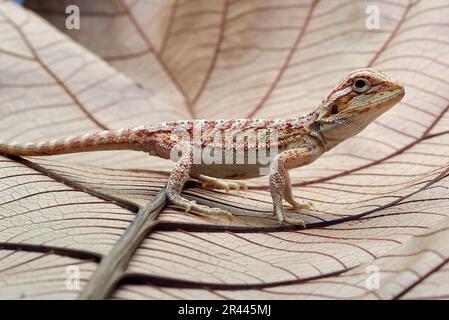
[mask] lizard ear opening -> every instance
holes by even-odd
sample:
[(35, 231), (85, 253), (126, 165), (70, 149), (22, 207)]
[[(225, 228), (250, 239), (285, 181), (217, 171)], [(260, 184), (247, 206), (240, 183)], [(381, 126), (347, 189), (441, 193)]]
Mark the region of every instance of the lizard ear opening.
[(331, 109), (331, 113), (335, 115), (336, 114), (338, 113), (339, 109), (338, 105), (334, 104)]

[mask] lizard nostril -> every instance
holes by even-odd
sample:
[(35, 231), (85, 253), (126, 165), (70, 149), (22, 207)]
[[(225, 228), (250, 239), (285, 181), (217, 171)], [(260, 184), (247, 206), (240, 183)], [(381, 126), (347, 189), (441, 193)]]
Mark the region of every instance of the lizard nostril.
[(404, 91), (404, 86), (403, 84), (399, 82), (395, 82), (394, 84), (394, 88), (397, 89), (401, 89), (399, 90)]

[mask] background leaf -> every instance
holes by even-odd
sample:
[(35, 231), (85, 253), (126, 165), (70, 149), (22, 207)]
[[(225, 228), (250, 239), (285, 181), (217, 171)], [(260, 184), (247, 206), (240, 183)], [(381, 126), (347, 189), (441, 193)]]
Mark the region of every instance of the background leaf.
[[(107, 128), (139, 125), (184, 118), (285, 117), (310, 112), (336, 82), (352, 69), (373, 66), (404, 82), (407, 92), (405, 99), (359, 135), (343, 143), (311, 165), (291, 172), (296, 196), (314, 201), (317, 211), (303, 217), (309, 224), (307, 231), (278, 226), (271, 216), (271, 203), (266, 178), (251, 180), (249, 193), (232, 194), (199, 188), (193, 183), (184, 191), (187, 197), (226, 208), (237, 215), (233, 222), (187, 215), (169, 204), (159, 217), (158, 223), (135, 253), (112, 298), (199, 298), (269, 298), (378, 298), (382, 299), (445, 298), (449, 293), (447, 274), (448, 249), (448, 166), (449, 92), (448, 88), (449, 46), (447, 39), (449, 7), (446, 1), (201, 1), (44, 1), (32, 0), (25, 4), (48, 21), (7, 1), (0, 1), (0, 130), (2, 140), (32, 141)], [(78, 292), (66, 289), (66, 265), (80, 265), (82, 289), (88, 282), (99, 260), (111, 250), (135, 215), (164, 185), (172, 164), (132, 152), (101, 152), (44, 158), (0, 158), (0, 296), (6, 298), (75, 298)], [(76, 3), (81, 9), (81, 30), (65, 29), (65, 5)], [(367, 30), (365, 6), (375, 4), (381, 11), (380, 30)], [(380, 273), (380, 287), (372, 291), (366, 283), (374, 266)]]

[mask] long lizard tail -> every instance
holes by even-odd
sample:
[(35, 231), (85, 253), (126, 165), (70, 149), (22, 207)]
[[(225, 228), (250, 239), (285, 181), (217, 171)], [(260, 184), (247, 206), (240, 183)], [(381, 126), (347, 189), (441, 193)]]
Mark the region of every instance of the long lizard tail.
[(152, 133), (143, 127), (134, 128), (102, 131), (76, 136), (69, 137), (53, 140), (43, 141), (35, 143), (17, 143), (13, 142), (9, 143), (0, 141), (0, 154), (5, 154), (21, 156), (34, 156), (55, 155), (80, 152), (84, 152), (104, 150), (130, 150), (145, 151), (149, 148), (147, 139)]

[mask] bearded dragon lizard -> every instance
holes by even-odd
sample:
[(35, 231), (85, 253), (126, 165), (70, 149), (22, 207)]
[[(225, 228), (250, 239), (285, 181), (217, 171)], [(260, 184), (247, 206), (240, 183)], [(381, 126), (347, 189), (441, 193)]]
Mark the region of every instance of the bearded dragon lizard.
[[(233, 216), (229, 212), (219, 208), (210, 208), (184, 198), (181, 194), (184, 185), (190, 177), (203, 182), (204, 186), (209, 185), (227, 190), (246, 188), (244, 183), (232, 179), (246, 179), (269, 174), (269, 185), (273, 203), (273, 214), (279, 221), (304, 226), (304, 221), (298, 218), (285, 215), (282, 203), (283, 198), (297, 210), (313, 208), (311, 203), (295, 200), (292, 191), (288, 170), (309, 164), (341, 142), (361, 131), (379, 116), (401, 100), (405, 92), (402, 84), (371, 68), (355, 70), (348, 75), (329, 93), (316, 110), (305, 116), (298, 116), (286, 119), (191, 120), (166, 122), (154, 125), (123, 129), (103, 131), (55, 140), (24, 144), (0, 142), (0, 153), (19, 156), (45, 156), (79, 152), (106, 150), (133, 150), (142, 151), (161, 158), (176, 160), (176, 165), (170, 175), (166, 188), (167, 197), (175, 205), (202, 215), (222, 215)], [(269, 171), (261, 170), (268, 165), (261, 162), (257, 153), (265, 155), (272, 149), (276, 150), (274, 156), (270, 155)], [(237, 138), (244, 135), (244, 139)]]

